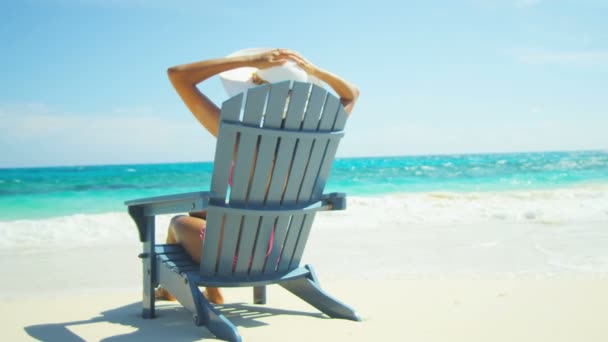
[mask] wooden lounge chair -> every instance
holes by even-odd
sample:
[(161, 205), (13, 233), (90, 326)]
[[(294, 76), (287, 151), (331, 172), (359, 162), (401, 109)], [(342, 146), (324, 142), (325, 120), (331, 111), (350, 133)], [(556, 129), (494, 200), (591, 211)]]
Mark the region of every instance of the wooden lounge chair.
[[(320, 87), (306, 83), (286, 81), (249, 89), (244, 100), (245, 94), (236, 95), (223, 103), (210, 192), (198, 192), (126, 201), (129, 213), (136, 223), (143, 246), (143, 314), (144, 318), (154, 318), (154, 289), (159, 284), (173, 294), (182, 305), (193, 313), (195, 324), (205, 326), (220, 339), (240, 341), (240, 336), (235, 326), (200, 293), (199, 286), (224, 287), (254, 287), (254, 303), (266, 304), (265, 285), (279, 284), (330, 317), (360, 320), (357, 312), (322, 291), (311, 265), (299, 266), (316, 212), (326, 210), (343, 210), (346, 205), (345, 195), (340, 193), (322, 194), (346, 120), (347, 115), (337, 98)], [(155, 244), (155, 215), (196, 211), (207, 210), (207, 224), (203, 244), (201, 265), (194, 263), (179, 245)]]

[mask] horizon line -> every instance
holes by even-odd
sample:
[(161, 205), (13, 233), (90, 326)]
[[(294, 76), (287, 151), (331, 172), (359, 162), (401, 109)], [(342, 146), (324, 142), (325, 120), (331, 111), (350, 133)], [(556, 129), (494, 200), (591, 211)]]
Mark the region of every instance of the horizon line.
[[(420, 157), (425, 156), (429, 157), (438, 156), (454, 156), (477, 155), (497, 155), (520, 154), (556, 153), (577, 152), (603, 152), (608, 153), (608, 149), (604, 148), (596, 149), (575, 149), (569, 150), (565, 149), (553, 150), (508, 151), (498, 152), (448, 152), (411, 154), (397, 155), (391, 155), (359, 156), (344, 156), (336, 157), (335, 160), (352, 159), (377, 159), (384, 158), (407, 157)], [(0, 171), (20, 169), (34, 169), (57, 168), (93, 167), (122, 166), (153, 165), (184, 164), (213, 163), (213, 159), (206, 161), (174, 161), (152, 162), (118, 163), (82, 164), (52, 165), (17, 166), (0, 166)]]

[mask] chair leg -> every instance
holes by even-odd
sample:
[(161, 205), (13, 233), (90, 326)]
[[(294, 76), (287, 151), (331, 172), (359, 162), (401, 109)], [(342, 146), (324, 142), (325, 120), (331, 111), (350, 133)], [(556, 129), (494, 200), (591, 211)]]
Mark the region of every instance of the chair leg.
[(197, 313), (194, 314), (194, 320), (196, 325), (199, 326), (203, 325), (218, 338), (223, 340), (235, 342), (241, 342), (242, 340), (237, 328), (209, 302), (206, 299), (200, 292), (196, 286), (195, 286), (192, 293), (199, 305), (197, 305)]
[(155, 318), (155, 299), (154, 288), (145, 284), (144, 287), (142, 304), (143, 306), (142, 313), (142, 318), (147, 319)]
[(180, 304), (193, 313), (194, 323), (198, 326), (206, 326), (209, 331), (214, 334), (217, 338), (228, 341), (240, 342), (241, 338), (236, 327), (209, 302), (201, 293), (195, 281), (190, 279), (187, 274), (182, 275), (175, 272), (162, 263), (159, 268), (159, 283), (169, 291), (177, 300)]
[(143, 245), (143, 252), (138, 256), (142, 259), (143, 275), (142, 279), (143, 281), (143, 295), (142, 302), (143, 308), (142, 313), (142, 317), (146, 319), (150, 319), (155, 317), (155, 297), (156, 275), (155, 259), (153, 255), (154, 247), (155, 243), (154, 238), (154, 218), (147, 217), (145, 221), (147, 238)]
[(149, 257), (148, 260), (143, 260), (143, 290), (142, 307), (143, 305), (142, 313), (142, 317), (146, 319), (150, 319), (155, 317), (155, 291), (154, 268)]
[(258, 287), (254, 287), (254, 304), (266, 304), (266, 287), (264, 286), (256, 286)]
[(297, 296), (322, 312), (333, 318), (339, 318), (357, 321), (361, 321), (361, 319), (354, 309), (339, 301), (331, 296), (323, 290), (322, 290), (311, 266), (307, 265), (306, 267), (310, 272), (310, 276), (286, 281), (278, 283), (283, 287)]

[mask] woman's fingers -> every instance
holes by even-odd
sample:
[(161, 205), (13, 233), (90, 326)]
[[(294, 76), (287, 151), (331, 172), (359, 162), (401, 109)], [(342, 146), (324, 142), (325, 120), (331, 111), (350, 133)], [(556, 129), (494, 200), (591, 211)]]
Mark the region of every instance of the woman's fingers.
[(312, 63), (305, 58), (300, 54), (294, 51), (288, 50), (283, 50), (283, 52), (288, 58), (293, 60), (299, 65), (302, 67), (308, 67), (312, 66)]
[(297, 63), (299, 65), (306, 64), (306, 60), (301, 57), (302, 56), (292, 53), (286, 53), (284, 54), (285, 58), (290, 59)]
[(260, 54), (256, 67), (263, 69), (281, 65), (285, 64), (289, 60), (293, 61), (305, 71), (310, 74), (315, 73), (315, 66), (300, 54), (296, 52), (289, 49), (281, 48), (276, 48)]
[(300, 55), (298, 54), (294, 54), (289, 57), (292, 60), (305, 71), (309, 74), (314, 74), (315, 70), (315, 66), (307, 60)]
[(284, 54), (283, 56), (277, 48), (273, 50), (264, 52), (259, 54), (260, 55), (255, 56), (253, 61), (252, 66), (262, 69), (268, 68), (281, 65), (287, 62), (288, 58)]
[(284, 53), (290, 57), (290, 58), (297, 59), (305, 63), (309, 63), (309, 61), (300, 54), (294, 51), (289, 50), (285, 50)]

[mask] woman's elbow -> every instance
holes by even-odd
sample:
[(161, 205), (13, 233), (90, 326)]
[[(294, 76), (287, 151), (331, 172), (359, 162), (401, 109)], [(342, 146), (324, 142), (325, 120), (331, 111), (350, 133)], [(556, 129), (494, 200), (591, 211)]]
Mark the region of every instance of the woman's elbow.
[(188, 86), (192, 84), (187, 72), (183, 70), (180, 66), (175, 66), (167, 69), (168, 78), (173, 85), (173, 86), (177, 88), (178, 87)]
[(354, 102), (355, 101), (359, 98), (360, 93), (359, 89), (355, 86), (353, 86), (353, 97), (352, 101)]
[(343, 98), (344, 102), (351, 103), (354, 105), (354, 103), (358, 100), (360, 92), (358, 88), (356, 86), (352, 86), (351, 89), (351, 93), (349, 97), (349, 98), (344, 99)]
[(182, 73), (179, 67), (178, 66), (168, 67), (167, 72), (168, 78), (173, 82), (179, 79), (180, 79)]

